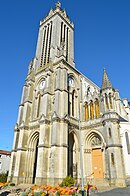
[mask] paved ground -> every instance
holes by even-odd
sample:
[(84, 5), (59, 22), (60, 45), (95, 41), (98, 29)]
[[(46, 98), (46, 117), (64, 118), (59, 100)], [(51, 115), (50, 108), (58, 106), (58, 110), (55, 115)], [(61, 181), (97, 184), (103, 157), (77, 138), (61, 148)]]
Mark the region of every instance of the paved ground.
[(100, 192), (96, 193), (91, 193), (88, 195), (93, 196), (130, 196), (130, 188), (113, 188), (115, 189)]

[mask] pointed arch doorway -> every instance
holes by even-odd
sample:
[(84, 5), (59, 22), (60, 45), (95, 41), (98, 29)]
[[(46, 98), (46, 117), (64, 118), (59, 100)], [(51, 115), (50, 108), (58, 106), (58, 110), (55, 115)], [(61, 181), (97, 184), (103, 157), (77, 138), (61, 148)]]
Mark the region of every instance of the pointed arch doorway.
[(103, 144), (103, 139), (99, 134), (95, 132), (92, 132), (88, 135), (87, 140), (87, 149), (89, 149), (90, 153), (87, 155), (92, 164), (91, 163), (91, 168), (88, 173), (91, 174), (94, 179), (104, 178), (104, 153), (102, 148)]
[(77, 153), (76, 142), (75, 140), (76, 138), (73, 132), (71, 132), (70, 134), (69, 132), (68, 141), (68, 176), (72, 176), (73, 178), (77, 178), (78, 173), (77, 172)]
[(28, 144), (27, 147), (28, 145), (27, 158), (27, 162), (26, 166), (27, 164), (26, 171), (26, 183), (34, 184), (35, 183), (36, 175), (37, 166), (38, 154), (39, 137), (39, 132), (37, 131), (33, 131), (28, 140)]
[(38, 137), (35, 148), (35, 151), (34, 154), (35, 152), (34, 156), (34, 160), (33, 173), (33, 177), (32, 182), (34, 185), (36, 176), (37, 163), (38, 149), (39, 139)]

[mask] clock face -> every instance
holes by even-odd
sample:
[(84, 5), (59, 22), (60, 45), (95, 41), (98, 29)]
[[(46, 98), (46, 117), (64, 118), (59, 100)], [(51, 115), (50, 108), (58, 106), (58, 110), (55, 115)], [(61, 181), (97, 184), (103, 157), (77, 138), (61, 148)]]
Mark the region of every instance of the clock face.
[(40, 83), (39, 88), (40, 90), (44, 89), (45, 85), (45, 80), (42, 80)]
[(69, 86), (74, 87), (74, 82), (73, 78), (70, 77), (68, 80), (68, 82)]

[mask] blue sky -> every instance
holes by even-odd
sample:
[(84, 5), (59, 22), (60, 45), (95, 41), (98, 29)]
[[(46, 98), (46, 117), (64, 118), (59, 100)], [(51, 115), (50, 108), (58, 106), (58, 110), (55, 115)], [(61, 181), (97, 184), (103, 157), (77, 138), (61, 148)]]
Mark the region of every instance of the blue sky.
[[(119, 89), (122, 98), (127, 97), (130, 101), (130, 24), (130, 0), (61, 0), (62, 8), (65, 8), (71, 20), (75, 25), (75, 58), (76, 68), (80, 70), (85, 75), (99, 86), (101, 86), (103, 70), (104, 66), (106, 68), (111, 82), (115, 88)], [(28, 64), (35, 54), (38, 32), (39, 21), (45, 17), (49, 11), (51, 7), (55, 7), (56, 0), (0, 0), (0, 65), (1, 71), (0, 82), (1, 86), (0, 101), (0, 149), (11, 150), (13, 141), (13, 132), (14, 126), (17, 120), (18, 108), (22, 93), (22, 88), (24, 84), (27, 73)]]

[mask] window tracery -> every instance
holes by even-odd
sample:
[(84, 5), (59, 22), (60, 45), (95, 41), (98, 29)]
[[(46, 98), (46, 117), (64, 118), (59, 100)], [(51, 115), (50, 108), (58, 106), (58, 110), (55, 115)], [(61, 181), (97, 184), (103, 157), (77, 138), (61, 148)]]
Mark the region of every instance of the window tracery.
[(91, 144), (92, 147), (99, 146), (102, 144), (101, 140), (102, 139), (97, 136), (96, 136), (92, 139)]

